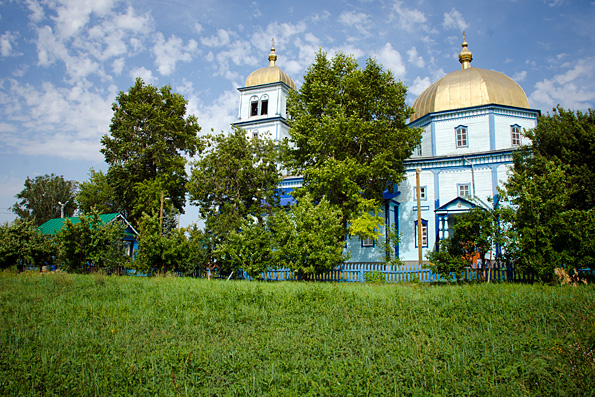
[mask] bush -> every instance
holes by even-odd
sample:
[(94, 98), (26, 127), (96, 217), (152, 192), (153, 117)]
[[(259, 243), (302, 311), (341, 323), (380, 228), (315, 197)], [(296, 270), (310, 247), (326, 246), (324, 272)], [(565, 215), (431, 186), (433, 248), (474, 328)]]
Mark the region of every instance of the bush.
[(52, 265), (57, 251), (57, 247), (53, 239), (45, 236), (35, 227), (33, 220), (27, 220), (17, 219), (13, 222), (0, 225), (0, 269), (5, 269), (14, 266), (23, 266), (28, 265), (35, 266)]
[(364, 279), (367, 283), (382, 284), (386, 282), (386, 281), (385, 277), (383, 273), (379, 271), (371, 271), (364, 273)]

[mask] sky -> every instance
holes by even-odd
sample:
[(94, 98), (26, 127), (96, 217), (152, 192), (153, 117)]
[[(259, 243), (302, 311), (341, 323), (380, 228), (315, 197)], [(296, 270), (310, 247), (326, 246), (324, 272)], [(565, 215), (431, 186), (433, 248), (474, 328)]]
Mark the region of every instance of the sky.
[[(27, 178), (52, 173), (81, 182), (87, 180), (90, 169), (107, 171), (99, 141), (109, 130), (113, 104), (118, 93), (131, 87), (136, 77), (159, 87), (169, 85), (188, 100), (188, 113), (196, 115), (203, 133), (227, 131), (238, 116), (239, 92), (250, 72), (269, 65), (267, 58), (274, 37), (279, 67), (291, 76), (299, 87), (307, 69), (320, 49), (332, 56), (338, 51), (353, 55), (362, 66), (372, 56), (408, 87), (407, 101), (410, 105), (425, 88), (448, 73), (460, 69), (457, 56), (461, 48), (463, 29), (474, 59), (471, 66), (499, 71), (514, 79), (525, 90), (531, 108), (547, 113), (558, 104), (565, 108), (584, 111), (595, 105), (595, 2), (564, 0), (419, 1), (327, 0), (277, 1), (175, 0), (0, 0), (0, 223), (16, 218), (10, 209)], [(181, 226), (198, 221), (198, 210), (188, 205)]]

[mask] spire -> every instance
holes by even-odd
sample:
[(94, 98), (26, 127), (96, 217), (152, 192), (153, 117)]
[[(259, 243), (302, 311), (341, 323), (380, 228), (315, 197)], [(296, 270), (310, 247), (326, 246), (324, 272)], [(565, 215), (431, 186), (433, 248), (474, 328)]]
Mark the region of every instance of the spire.
[(271, 67), (275, 66), (275, 63), (277, 59), (277, 54), (276, 56), (275, 49), (274, 45), (275, 43), (274, 39), (273, 37), (272, 42), (271, 52), (268, 57), (270, 64), (269, 66)]
[(466, 38), (465, 31), (463, 31), (463, 43), (461, 44), (462, 48), (463, 48), (459, 54), (459, 61), (462, 65), (462, 69), (466, 69), (470, 67), (470, 64), (473, 59), (471, 51), (469, 51), (467, 47), (468, 43), (466, 42)]

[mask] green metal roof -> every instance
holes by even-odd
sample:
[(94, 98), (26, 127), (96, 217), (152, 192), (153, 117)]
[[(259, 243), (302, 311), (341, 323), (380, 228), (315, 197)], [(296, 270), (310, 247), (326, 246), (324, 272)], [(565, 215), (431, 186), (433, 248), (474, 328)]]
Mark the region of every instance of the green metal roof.
[[(54, 235), (58, 233), (64, 226), (66, 220), (70, 220), (71, 224), (75, 224), (80, 222), (79, 217), (70, 217), (66, 218), (57, 218), (51, 219), (46, 222), (37, 228), (44, 234), (47, 235)], [(133, 234), (137, 234), (136, 230), (131, 226), (121, 214), (117, 213), (111, 213), (109, 214), (105, 214), (99, 215), (100, 225), (104, 225), (110, 223), (115, 219), (119, 217), (126, 222), (127, 226), (132, 230)]]

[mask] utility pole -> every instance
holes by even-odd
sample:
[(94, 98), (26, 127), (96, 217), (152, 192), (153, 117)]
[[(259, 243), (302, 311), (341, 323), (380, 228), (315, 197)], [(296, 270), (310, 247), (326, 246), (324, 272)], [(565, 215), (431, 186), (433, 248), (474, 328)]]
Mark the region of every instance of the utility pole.
[(68, 203), (70, 201), (65, 201), (67, 202), (63, 203), (59, 201), (58, 204), (60, 205), (61, 209), (61, 218), (64, 218), (64, 208)]
[(420, 175), (421, 169), (417, 167), (416, 172), (416, 185), (417, 207), (417, 228), (418, 258), (420, 267), (421, 269), (423, 259), (422, 250), (423, 242), (422, 229), (421, 206), (421, 194), (420, 179)]

